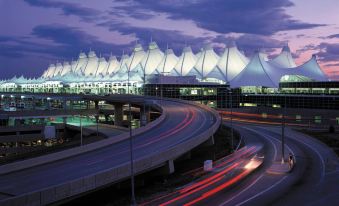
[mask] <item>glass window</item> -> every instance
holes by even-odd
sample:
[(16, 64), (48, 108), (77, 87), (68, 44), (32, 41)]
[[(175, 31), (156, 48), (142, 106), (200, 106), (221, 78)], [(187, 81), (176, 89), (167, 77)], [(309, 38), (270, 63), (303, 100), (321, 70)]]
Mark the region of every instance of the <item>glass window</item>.
[(301, 121), (301, 115), (296, 115), (296, 121), (299, 122)]
[(321, 123), (321, 116), (315, 116), (314, 121), (316, 123)]

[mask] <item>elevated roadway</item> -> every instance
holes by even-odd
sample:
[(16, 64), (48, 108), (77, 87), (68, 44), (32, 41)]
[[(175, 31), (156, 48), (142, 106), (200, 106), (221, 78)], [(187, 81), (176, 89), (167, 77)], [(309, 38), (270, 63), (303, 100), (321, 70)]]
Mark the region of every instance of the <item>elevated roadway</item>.
[[(123, 134), (118, 141), (108, 139), (97, 143), (94, 143), (37, 159), (37, 161), (30, 160), (31, 166), (23, 161), (6, 167), (6, 165), (0, 167), (0, 191), (1, 205), (43, 205), (48, 204), (105, 186), (109, 184), (123, 180), (130, 176), (130, 159), (129, 140), (127, 135)], [(198, 104), (185, 102), (180, 100), (162, 100), (160, 105), (160, 100), (146, 98), (146, 100), (151, 102), (162, 111), (162, 115), (155, 121), (134, 131), (133, 132), (134, 167), (136, 175), (162, 166), (166, 166), (169, 172), (173, 172), (173, 160), (181, 156), (195, 147), (211, 138), (220, 125), (220, 119), (218, 113), (207, 107)], [(86, 96), (86, 98), (93, 100), (103, 100), (107, 102), (122, 102), (126, 103), (130, 101), (137, 103), (143, 103), (145, 98), (138, 96), (130, 96), (126, 95), (122, 96), (114, 95), (116, 96)]]

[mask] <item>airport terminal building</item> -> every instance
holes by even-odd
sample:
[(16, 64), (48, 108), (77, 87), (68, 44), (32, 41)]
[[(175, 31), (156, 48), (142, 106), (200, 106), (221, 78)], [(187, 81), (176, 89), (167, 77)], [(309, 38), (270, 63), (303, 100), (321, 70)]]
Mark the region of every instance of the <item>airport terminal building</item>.
[[(235, 107), (248, 106), (261, 106), (280, 107), (287, 101), (280, 98), (288, 93), (289, 98), (299, 98), (298, 102), (302, 102), (300, 98), (307, 98), (319, 99), (320, 103), (325, 97), (331, 96), (331, 102), (321, 105), (315, 103), (306, 107), (314, 108), (321, 107), (334, 109), (338, 103), (339, 87), (338, 82), (331, 82), (321, 69), (317, 61), (316, 56), (312, 56), (308, 61), (301, 65), (296, 65), (288, 46), (283, 47), (281, 53), (272, 59), (268, 59), (266, 54), (259, 51), (249, 58), (233, 44), (227, 46), (221, 54), (217, 54), (211, 46), (207, 45), (195, 54), (190, 47), (184, 47), (180, 56), (175, 55), (172, 49), (161, 50), (155, 42), (151, 42), (145, 51), (141, 45), (137, 44), (130, 55), (125, 54), (119, 59), (112, 55), (108, 59), (97, 56), (95, 52), (91, 51), (87, 54), (81, 53), (76, 61), (51, 64), (39, 78), (28, 79), (22, 76), (0, 81), (0, 92), (47, 93), (70, 93), (97, 94), (101, 95), (118, 93), (123, 94), (129, 93), (134, 94), (170, 97), (198, 101), (213, 107), (227, 107), (231, 105)], [(298, 105), (290, 104), (288, 106), (303, 107), (304, 103)]]

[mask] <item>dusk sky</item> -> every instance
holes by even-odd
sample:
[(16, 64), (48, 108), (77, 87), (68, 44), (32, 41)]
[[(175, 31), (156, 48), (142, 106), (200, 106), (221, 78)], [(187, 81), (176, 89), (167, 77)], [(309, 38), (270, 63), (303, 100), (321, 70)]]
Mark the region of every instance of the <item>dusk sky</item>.
[(219, 54), (222, 51), (226, 43), (235, 40), (239, 48), (249, 56), (256, 50), (262, 49), (272, 56), (278, 53), (284, 45), (288, 43), (296, 59), (297, 65), (309, 60), (312, 54), (316, 54), (323, 70), (333, 79), (339, 79), (339, 0), (190, 0), (163, 0), (159, 1), (135, 0), (96, 0), (0, 0), (0, 79), (4, 79), (22, 75), (29, 77), (39, 77), (50, 63), (58, 61), (70, 61), (77, 58), (80, 51), (87, 52), (91, 49), (106, 57), (111, 53), (119, 57), (123, 51), (130, 53), (136, 42), (141, 43), (145, 50), (152, 37), (164, 51), (167, 44), (179, 56), (185, 44), (190, 45), (196, 53), (207, 43), (211, 43)]

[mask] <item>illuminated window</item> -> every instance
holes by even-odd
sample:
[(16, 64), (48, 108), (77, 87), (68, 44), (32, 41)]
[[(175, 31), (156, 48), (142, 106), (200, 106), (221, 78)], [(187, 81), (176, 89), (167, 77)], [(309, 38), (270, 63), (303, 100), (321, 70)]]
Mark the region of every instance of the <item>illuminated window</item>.
[(319, 123), (320, 125), (321, 121), (321, 116), (315, 116), (314, 121), (315, 123)]
[(296, 115), (296, 121), (299, 122), (301, 121), (301, 115)]

